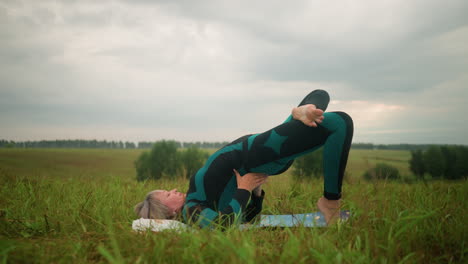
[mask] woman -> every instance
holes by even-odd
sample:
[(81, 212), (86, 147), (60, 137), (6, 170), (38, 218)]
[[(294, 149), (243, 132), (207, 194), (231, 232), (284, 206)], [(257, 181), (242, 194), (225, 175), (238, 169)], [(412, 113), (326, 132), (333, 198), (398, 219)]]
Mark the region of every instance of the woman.
[(345, 112), (330, 112), (324, 113), (330, 100), (327, 92), (322, 90), (315, 90), (304, 98), (298, 107), (293, 108), (291, 116), (282, 124), (263, 133), (243, 136), (222, 148), (209, 157), (205, 164), (190, 180), (189, 190), (186, 195), (175, 190), (168, 191), (159, 190), (148, 193), (146, 200), (135, 207), (135, 211), (140, 217), (172, 219), (181, 213), (185, 223), (195, 223), (203, 227), (212, 226), (216, 224), (228, 225), (244, 221), (249, 221), (261, 211), (263, 198), (265, 194), (261, 187), (270, 175), (276, 175), (288, 170), (295, 158), (307, 154), (324, 145), (324, 196), (317, 201), (318, 208), (324, 215), (328, 224), (337, 219), (340, 203), (342, 182), (353, 135), (353, 121)]

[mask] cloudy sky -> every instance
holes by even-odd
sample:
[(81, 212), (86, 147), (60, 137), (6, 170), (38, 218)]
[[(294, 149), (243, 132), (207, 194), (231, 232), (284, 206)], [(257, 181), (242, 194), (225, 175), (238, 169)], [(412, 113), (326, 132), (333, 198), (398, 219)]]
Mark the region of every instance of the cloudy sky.
[(328, 111), (347, 111), (355, 121), (355, 142), (390, 143), (435, 143), (468, 144), (468, 0), (316, 1), (240, 1), (218, 0), (177, 1), (135, 0), (96, 1), (48, 0), (35, 1), (0, 0), (0, 138), (12, 140), (73, 139), (126, 140), (134, 141), (168, 139), (187, 141), (228, 141), (248, 133), (262, 132), (282, 122), (307, 93), (316, 88), (328, 90), (332, 99)]

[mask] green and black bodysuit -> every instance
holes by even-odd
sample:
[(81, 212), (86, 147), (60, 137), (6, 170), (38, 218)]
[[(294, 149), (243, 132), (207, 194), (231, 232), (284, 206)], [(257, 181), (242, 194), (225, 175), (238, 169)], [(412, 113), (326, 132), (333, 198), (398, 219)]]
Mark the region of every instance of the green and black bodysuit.
[[(291, 116), (282, 124), (263, 133), (248, 135), (242, 137), (222, 148), (209, 157), (204, 166), (191, 178), (186, 200), (182, 212), (185, 223), (196, 223), (202, 227), (208, 227), (217, 224), (229, 225), (235, 222), (249, 221), (261, 211), (263, 197), (256, 197), (246, 190), (237, 189), (236, 177), (233, 171), (234, 168), (242, 175), (251, 172), (264, 173), (270, 175), (276, 175), (286, 171), (297, 157), (311, 152), (323, 146), (324, 150), (324, 195), (327, 199), (338, 200), (341, 196), (341, 186), (353, 134), (353, 121), (345, 112), (325, 112), (323, 122), (316, 127), (310, 127), (295, 119)], [(329, 96), (327, 92), (322, 90), (314, 90), (299, 105), (312, 104), (325, 111), (329, 102)]]

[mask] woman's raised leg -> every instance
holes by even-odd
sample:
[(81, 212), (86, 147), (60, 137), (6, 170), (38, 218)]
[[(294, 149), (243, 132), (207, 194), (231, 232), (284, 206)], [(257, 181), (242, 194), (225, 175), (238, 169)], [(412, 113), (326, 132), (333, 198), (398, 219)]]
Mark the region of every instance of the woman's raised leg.
[[(272, 175), (279, 174), (288, 168), (294, 159), (310, 152), (324, 145), (324, 196), (326, 199), (319, 200), (319, 208), (323, 211), (328, 208), (339, 207), (338, 201), (341, 197), (342, 182), (347, 162), (353, 134), (353, 122), (350, 116), (343, 112), (328, 112), (323, 114), (324, 119), (315, 126), (306, 125), (307, 122), (296, 120), (291, 117), (286, 120), (286, 122), (272, 129), (260, 134), (250, 136), (245, 140), (243, 149), (244, 153), (243, 164), (243, 168), (245, 172), (260, 172)], [(327, 222), (333, 217), (325, 213)]]

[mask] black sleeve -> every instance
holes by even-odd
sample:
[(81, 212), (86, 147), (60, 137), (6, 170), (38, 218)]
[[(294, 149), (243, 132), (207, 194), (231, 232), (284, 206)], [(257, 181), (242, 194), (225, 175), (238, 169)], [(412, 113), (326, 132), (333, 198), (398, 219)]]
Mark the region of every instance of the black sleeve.
[(201, 228), (208, 227), (212, 227), (217, 224), (223, 226), (228, 226), (234, 223), (241, 215), (246, 210), (246, 206), (248, 202), (250, 192), (246, 190), (242, 189), (237, 189), (237, 190), (228, 206), (221, 211), (216, 211), (207, 206), (205, 202), (201, 201), (193, 200), (188, 201), (184, 206), (182, 214), (186, 223), (194, 223), (198, 224)]
[(261, 212), (262, 208), (263, 201), (265, 194), (264, 190), (262, 188), (262, 192), (260, 197), (258, 197), (252, 193), (251, 195), (251, 199), (248, 205), (247, 204), (246, 212), (244, 217), (245, 222), (249, 222), (251, 221)]

